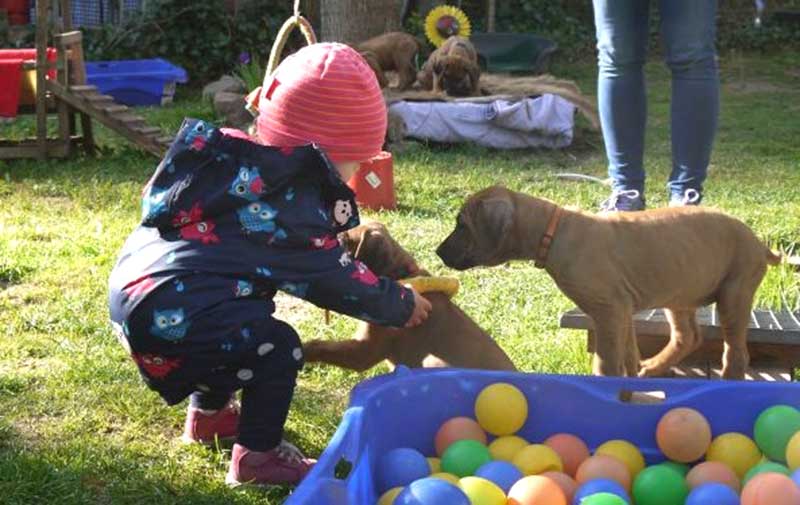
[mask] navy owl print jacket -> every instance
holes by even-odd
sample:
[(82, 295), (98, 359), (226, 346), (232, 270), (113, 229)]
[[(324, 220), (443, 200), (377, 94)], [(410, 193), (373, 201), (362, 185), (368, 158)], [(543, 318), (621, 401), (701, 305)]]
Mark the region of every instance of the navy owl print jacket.
[[(326, 308), (384, 326), (402, 326), (413, 312), (413, 293), (390, 279), (377, 277), (362, 263), (352, 258), (339, 244), (336, 234), (360, 223), (353, 193), (320, 149), (311, 145), (293, 148), (266, 147), (236, 135), (229, 135), (205, 122), (187, 119), (143, 192), (142, 221), (127, 240), (109, 280), (111, 319), (123, 329), (131, 314), (148, 295), (166, 283), (179, 284), (181, 277), (200, 274), (230, 279), (230, 299), (257, 296), (271, 300), (277, 289)], [(165, 315), (164, 331), (169, 331), (169, 319), (190, 319), (191, 314)], [(195, 299), (194, 310), (202, 310), (204, 293), (198, 292)], [(218, 293), (208, 298), (208, 305), (221, 303)]]

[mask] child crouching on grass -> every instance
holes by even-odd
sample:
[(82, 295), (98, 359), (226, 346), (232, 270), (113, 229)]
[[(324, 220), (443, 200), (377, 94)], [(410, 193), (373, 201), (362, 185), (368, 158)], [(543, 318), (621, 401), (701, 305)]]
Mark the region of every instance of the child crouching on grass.
[[(415, 291), (375, 275), (341, 247), (335, 235), (360, 223), (352, 192), (345, 184), (362, 161), (380, 153), (386, 126), (386, 110), (379, 86), (370, 68), (354, 50), (341, 44), (314, 44), (287, 58), (261, 88), (256, 140), (238, 131), (220, 130), (203, 121), (186, 120), (169, 151), (144, 190), (142, 222), (127, 239), (110, 279), (110, 313), (116, 331), (138, 366), (144, 381), (172, 406), (190, 397), (183, 439), (200, 442), (236, 437), (226, 481), (232, 485), (247, 482), (262, 484), (298, 483), (314, 464), (283, 438), (283, 430), (303, 356), (301, 341), (292, 326), (272, 317), (275, 307), (272, 299), (278, 289), (321, 306), (374, 323), (396, 327), (417, 325), (426, 318), (431, 305)], [(242, 389), (240, 412), (232, 398)]]

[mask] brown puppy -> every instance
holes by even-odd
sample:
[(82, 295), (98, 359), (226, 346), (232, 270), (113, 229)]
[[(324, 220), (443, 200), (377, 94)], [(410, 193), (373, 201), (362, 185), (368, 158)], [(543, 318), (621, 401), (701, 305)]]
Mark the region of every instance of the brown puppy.
[[(702, 340), (695, 318), (696, 307), (716, 302), (722, 324), (724, 341), (723, 374), (725, 378), (742, 379), (749, 362), (746, 339), (753, 298), (769, 264), (774, 265), (781, 261), (743, 223), (722, 213), (705, 208), (689, 207), (595, 215), (564, 209), (551, 202), (496, 186), (479, 192), (468, 199), (458, 215), (456, 228), (436, 250), (447, 266), (461, 270), (480, 265), (492, 266), (514, 259), (533, 259), (548, 272), (562, 292), (594, 320), (596, 335), (595, 374), (660, 376), (700, 346)], [(632, 317), (637, 310), (665, 307), (671, 327), (671, 340), (659, 354), (640, 363)]]
[[(378, 69), (367, 59), (380, 81), (387, 82), (384, 72), (391, 71), (398, 71), (399, 79), (398, 89), (403, 90), (410, 88), (416, 79), (416, 67), (415, 60), (422, 47), (421, 43), (412, 35), (401, 32), (389, 32), (352, 46), (363, 55), (367, 53), (372, 54)], [(381, 84), (382, 89), (387, 84)]]
[(388, 87), (388, 79), (385, 75), (376, 54), (370, 51), (362, 51), (360, 53), (375, 74), (377, 80), (381, 89)]
[[(445, 295), (441, 293), (430, 292), (423, 295), (434, 305), (429, 318), (419, 326), (412, 328), (390, 328), (364, 323), (359, 325), (354, 339), (343, 341), (315, 340), (304, 345), (305, 360), (309, 362), (322, 362), (358, 371), (367, 370), (385, 359), (394, 365), (401, 364), (411, 367), (454, 367), (508, 370), (515, 370), (513, 363), (489, 335), (482, 330)], [(395, 242), (383, 226), (376, 222), (358, 227), (340, 235), (340, 239), (353, 256), (366, 264), (377, 274), (397, 279), (407, 277), (415, 265), (413, 258)]]
[(481, 94), (479, 86), (480, 70), (477, 53), (473, 45), (465, 37), (452, 36), (445, 41), (442, 46), (433, 52), (422, 68), (418, 75), (418, 79), (423, 89), (431, 89), (436, 92), (444, 92), (448, 95), (456, 97), (477, 96)]

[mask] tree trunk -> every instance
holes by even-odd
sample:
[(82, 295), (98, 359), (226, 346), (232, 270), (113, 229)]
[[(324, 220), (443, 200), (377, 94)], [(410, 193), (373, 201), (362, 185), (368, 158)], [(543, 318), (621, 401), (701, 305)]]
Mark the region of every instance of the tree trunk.
[(324, 0), (320, 2), (321, 40), (351, 43), (356, 43), (384, 33), (401, 29), (401, 14), (402, 0)]

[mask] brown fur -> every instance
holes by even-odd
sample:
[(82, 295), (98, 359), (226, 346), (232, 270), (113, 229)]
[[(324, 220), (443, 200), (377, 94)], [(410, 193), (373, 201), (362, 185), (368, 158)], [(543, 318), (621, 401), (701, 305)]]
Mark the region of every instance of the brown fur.
[(408, 90), (414, 83), (416, 79), (416, 70), (415, 59), (421, 48), (420, 42), (412, 35), (401, 32), (389, 32), (352, 46), (363, 55), (368, 52), (374, 59), (374, 64), (370, 63), (377, 76), (382, 88), (388, 86), (388, 81), (384, 73), (388, 71), (397, 71), (399, 78), (398, 90)]
[(359, 52), (373, 71), (381, 89), (388, 87), (388, 79), (384, 73), (376, 54), (370, 51), (364, 51)]
[[(621, 212), (596, 215), (564, 209), (544, 267), (562, 292), (591, 317), (595, 325), (596, 339), (595, 374), (652, 376), (663, 374), (700, 346), (702, 341), (695, 318), (696, 308), (715, 302), (720, 315), (724, 341), (723, 374), (724, 378), (743, 379), (749, 360), (746, 339), (753, 297), (769, 265), (781, 261), (741, 222), (720, 212), (705, 208), (684, 207), (636, 212)], [(480, 265), (492, 266), (514, 259), (533, 259), (556, 204), (495, 185), (471, 196), (460, 210), (456, 228), (438, 248), (437, 253), (448, 266), (461, 270)], [(640, 363), (632, 316), (636, 311), (664, 307), (671, 326), (670, 342), (659, 354)]]
[[(390, 328), (364, 323), (360, 323), (354, 339), (342, 341), (317, 340), (307, 343), (304, 347), (305, 360), (309, 362), (322, 362), (358, 371), (367, 370), (385, 359), (394, 365), (401, 364), (411, 367), (456, 367), (507, 370), (515, 370), (513, 363), (491, 337), (479, 327), (444, 294), (431, 292), (424, 295), (431, 303), (433, 308), (427, 320), (415, 328)], [(360, 226), (340, 235), (340, 239), (353, 256), (366, 264), (377, 274), (397, 279), (408, 276), (409, 266), (414, 264), (413, 258), (388, 233), (384, 226), (376, 223)]]
[(432, 53), (418, 74), (418, 79), (423, 89), (433, 90), (435, 92), (444, 92), (448, 95), (464, 97), (481, 95), (479, 84), (480, 72), (477, 53), (473, 45), (466, 38), (454, 36), (449, 38), (436, 50)]

